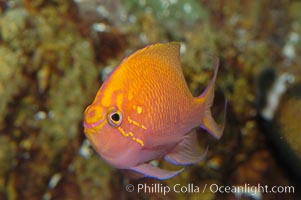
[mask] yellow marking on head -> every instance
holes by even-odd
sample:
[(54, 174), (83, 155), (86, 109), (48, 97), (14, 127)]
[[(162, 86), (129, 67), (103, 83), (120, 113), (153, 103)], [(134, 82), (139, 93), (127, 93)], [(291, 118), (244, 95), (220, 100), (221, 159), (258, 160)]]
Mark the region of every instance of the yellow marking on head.
[(129, 123), (141, 128), (145, 130), (148, 129), (143, 125), (141, 124), (136, 121), (132, 120), (128, 115), (128, 119), (127, 117)]
[(142, 112), (142, 107), (141, 106), (137, 106), (137, 110), (136, 110), (138, 114), (141, 114)]
[(96, 131), (97, 129), (98, 131), (102, 129), (107, 122), (105, 119), (101, 124), (96, 127)]
[(105, 107), (108, 107), (110, 105), (110, 101), (108, 101), (108, 98), (102, 98), (101, 101), (101, 105)]
[(117, 130), (125, 137), (131, 137), (131, 139), (139, 144), (143, 147), (144, 146), (144, 142), (140, 139), (133, 136), (135, 135), (131, 132), (126, 133), (121, 127), (118, 127)]
[(128, 118), (127, 118), (130, 124), (132, 124), (138, 127), (140, 127), (140, 124), (137, 122), (133, 120), (128, 116)]
[(132, 92), (128, 92), (128, 100), (132, 100), (134, 96), (133, 96)]
[(92, 104), (93, 105), (88, 106), (85, 111), (85, 123), (91, 124), (95, 123), (101, 119), (102, 119), (103, 115), (102, 117), (102, 111), (101, 107), (97, 106), (96, 106)]
[(119, 131), (121, 132), (123, 136), (127, 137), (131, 136), (129, 137), (134, 137), (133, 133), (131, 132), (126, 133), (121, 127), (118, 127)]
[(137, 138), (131, 138), (138, 143), (143, 147), (144, 146), (144, 142), (141, 140)]
[[(84, 119), (85, 132), (90, 134), (91, 133), (96, 133), (102, 129), (107, 122), (104, 118), (102, 110), (102, 108), (93, 104), (92, 103), (85, 111), (85, 121)], [(95, 130), (92, 130), (93, 129)]]
[(103, 128), (106, 123), (106, 120), (105, 120), (100, 124), (98, 125), (93, 128), (86, 128), (85, 126), (84, 131), (87, 135), (88, 135), (100, 133), (98, 132)]
[(125, 96), (121, 93), (120, 92), (116, 98), (116, 106), (119, 108), (121, 108), (121, 105), (123, 101), (123, 96)]
[(101, 104), (102, 106), (107, 107), (112, 103), (112, 98), (111, 98), (113, 91), (107, 90), (105, 94), (102, 96), (101, 100)]

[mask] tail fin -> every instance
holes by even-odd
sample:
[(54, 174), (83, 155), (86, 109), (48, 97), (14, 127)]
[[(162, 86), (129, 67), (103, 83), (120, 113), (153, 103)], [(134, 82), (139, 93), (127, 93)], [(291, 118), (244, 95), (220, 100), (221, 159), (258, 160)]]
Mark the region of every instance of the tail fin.
[[(218, 125), (212, 116), (211, 111), (210, 109), (213, 103), (214, 97), (215, 82), (217, 74), (219, 67), (219, 60), (217, 59), (216, 61), (213, 78), (211, 80), (209, 84), (205, 90), (198, 98), (202, 103), (204, 107), (204, 112), (202, 117), (201, 127), (208, 131), (211, 134), (216, 138), (219, 139), (222, 135), (224, 128), (224, 124), (220, 125)], [(226, 102), (225, 100), (225, 105), (224, 118), (225, 120), (226, 110)]]

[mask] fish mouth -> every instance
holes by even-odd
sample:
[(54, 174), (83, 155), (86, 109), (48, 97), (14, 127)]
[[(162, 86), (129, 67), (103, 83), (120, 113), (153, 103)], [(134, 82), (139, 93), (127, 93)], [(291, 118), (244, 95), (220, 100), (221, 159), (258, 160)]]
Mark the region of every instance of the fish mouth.
[(91, 124), (84, 122), (84, 132), (86, 136), (91, 143), (94, 148), (97, 149), (98, 149), (99, 146), (103, 146), (103, 144), (99, 145), (100, 144), (102, 140), (99, 140), (102, 134), (101, 131), (102, 127), (105, 125), (104, 121), (99, 121), (92, 124)]
[(97, 142), (96, 143), (96, 138), (94, 137), (97, 132), (93, 129), (85, 129), (84, 131), (86, 136), (88, 139), (88, 140), (91, 144), (93, 148), (97, 151), (98, 151)]
[(100, 107), (92, 104), (93, 105), (88, 106), (85, 111), (84, 118), (83, 127), (84, 125), (84, 132), (86, 136), (94, 148), (94, 149), (98, 150), (100, 147), (101, 146), (98, 138), (101, 137), (101, 131), (106, 122), (106, 120), (104, 120), (103, 111), (104, 110)]
[(103, 132), (98, 130), (94, 128), (86, 128), (84, 129), (85, 135), (93, 148), (104, 160), (110, 164), (115, 167), (124, 168), (127, 162), (122, 160), (124, 160), (124, 155), (130, 155), (129, 150), (130, 152), (132, 148), (125, 148), (124, 144), (123, 146), (116, 145), (116, 138), (115, 140), (116, 135), (105, 131)]
[(85, 135), (90, 143), (91, 143), (92, 147), (102, 156), (105, 154), (106, 155), (111, 152), (109, 150), (110, 145), (108, 144), (110, 144), (111, 136), (109, 137), (105, 136), (106, 133), (102, 133), (96, 129), (94, 128), (86, 128), (85, 126), (84, 131)]
[(100, 124), (101, 126), (102, 120), (100, 120), (96, 122), (92, 123), (88, 123), (86, 119), (83, 124), (84, 128), (87, 129), (92, 129), (98, 127)]

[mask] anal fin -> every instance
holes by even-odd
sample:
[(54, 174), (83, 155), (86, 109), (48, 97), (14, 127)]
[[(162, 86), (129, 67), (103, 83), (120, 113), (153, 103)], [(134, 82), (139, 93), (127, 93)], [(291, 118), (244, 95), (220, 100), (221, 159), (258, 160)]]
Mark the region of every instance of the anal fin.
[(207, 153), (208, 147), (207, 148), (205, 152), (206, 153), (200, 153), (200, 152), (197, 140), (196, 130), (194, 128), (191, 132), (186, 135), (185, 136), (181, 142), (164, 157), (166, 161), (167, 161), (172, 164), (186, 166), (184, 165), (189, 165), (197, 163), (204, 159)]
[(130, 169), (136, 172), (143, 174), (144, 177), (148, 177), (157, 179), (162, 180), (168, 179), (173, 177), (180, 173), (185, 169), (183, 168), (177, 171), (171, 171), (162, 169), (158, 167), (152, 165), (148, 163), (145, 163), (132, 167)]

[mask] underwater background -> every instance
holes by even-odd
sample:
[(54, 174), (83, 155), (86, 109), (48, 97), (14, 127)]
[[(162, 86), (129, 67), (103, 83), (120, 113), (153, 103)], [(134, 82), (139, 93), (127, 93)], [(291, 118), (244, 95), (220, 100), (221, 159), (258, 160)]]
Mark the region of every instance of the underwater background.
[[(127, 0), (0, 0), (0, 199), (159, 199), (246, 200), (300, 199), (301, 170), (301, 39), (301, 2), (296, 0), (259, 1), (189, 0)], [(161, 181), (150, 179), (130, 180), (119, 170), (112, 168), (99, 157), (90, 146), (83, 132), (83, 111), (93, 99), (99, 87), (110, 72), (124, 57), (137, 49), (153, 43), (181, 41), (181, 57), (184, 74), (191, 92), (195, 95), (201, 94), (213, 74), (212, 55), (217, 55), (220, 60), (220, 67), (217, 78), (216, 89), (216, 97), (213, 109), (215, 116), (221, 118), (225, 97), (228, 103), (227, 107), (226, 128), (221, 139), (217, 140), (198, 128), (200, 146), (210, 145), (206, 159), (196, 165), (187, 167), (182, 173), (172, 179)], [(255, 186), (259, 185), (276, 186), (293, 186), (295, 191), (261, 192), (256, 193), (214, 192), (209, 190), (209, 184), (223, 186)], [(140, 184), (166, 186), (173, 187), (176, 183), (185, 186), (191, 184), (202, 189), (198, 192), (170, 192), (166, 194), (153, 191), (126, 191), (128, 183), (136, 187)], [(167, 163), (160, 162), (161, 167)], [(202, 190), (206, 184), (207, 190)]]

